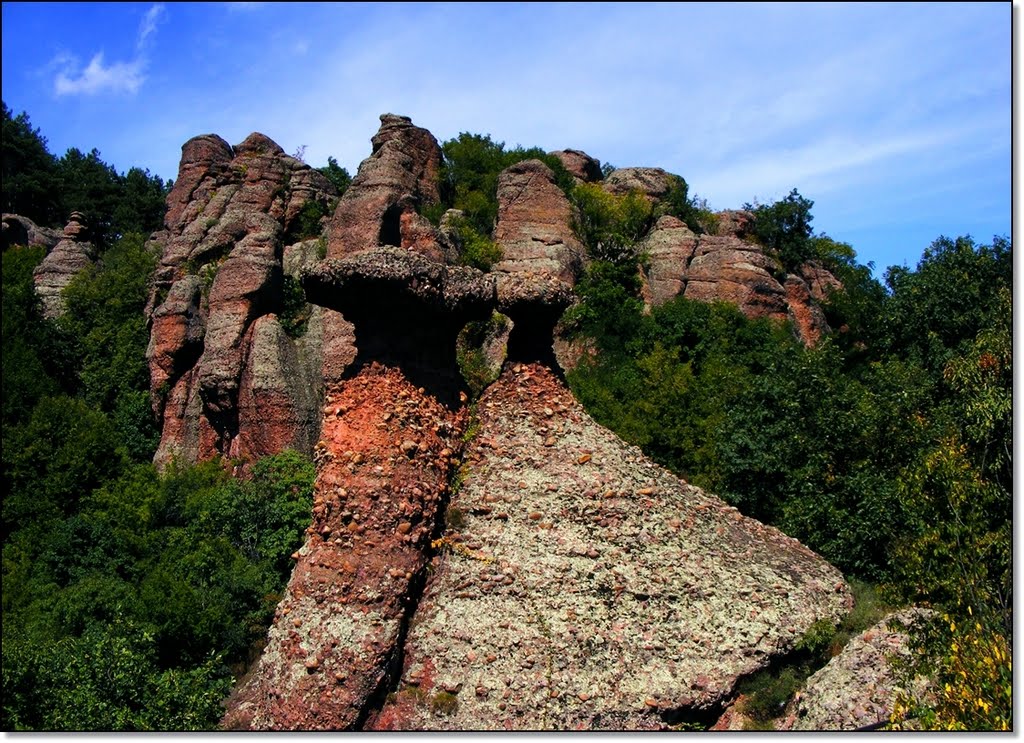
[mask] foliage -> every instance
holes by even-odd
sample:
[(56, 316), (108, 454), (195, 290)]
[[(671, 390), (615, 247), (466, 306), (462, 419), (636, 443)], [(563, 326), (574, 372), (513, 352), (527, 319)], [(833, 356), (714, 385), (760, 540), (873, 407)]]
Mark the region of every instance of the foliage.
[(497, 215), (497, 189), (498, 177), (503, 170), (518, 162), (530, 159), (539, 159), (554, 171), (557, 182), (564, 191), (571, 191), (573, 180), (559, 160), (536, 147), (530, 148), (516, 147), (506, 151), (504, 142), (494, 142), (489, 135), (480, 135), (464, 132), (442, 144), (443, 160), (440, 175), (441, 203), (423, 212), (436, 223), (448, 208), (462, 209), (467, 220), (477, 234), (486, 237), (491, 236)]
[(900, 693), (893, 707), (891, 722), (894, 729), (954, 730), (965, 731), (1005, 731), (1013, 729), (1013, 680), (1011, 647), (1005, 636), (982, 618), (975, 616), (969, 605), (966, 612), (957, 612), (961, 617), (944, 614), (942, 621), (931, 624), (917, 639), (918, 656), (904, 672), (908, 679), (920, 674), (933, 679), (935, 688), (924, 693), (906, 681), (903, 688), (914, 690)]
[(330, 202), (318, 199), (309, 199), (303, 205), (291, 226), (284, 242), (288, 244), (319, 237), (324, 230), (323, 219), (333, 213), (332, 203), (336, 206), (336, 200)]
[(754, 220), (751, 230), (752, 235), (767, 249), (771, 251), (777, 256), (786, 270), (792, 270), (815, 256), (811, 240), (813, 232), (810, 224), (813, 218), (810, 212), (814, 202), (804, 197), (794, 188), (787, 197), (770, 205), (757, 205), (745, 204), (743, 208), (753, 212)]
[(95, 625), (80, 637), (67, 637), (51, 645), (37, 646), (5, 635), (3, 646), (3, 714), (5, 730), (101, 731), (169, 731), (210, 729), (222, 713), (220, 703), (230, 687), (230, 680), (214, 657), (190, 669), (160, 669), (156, 663), (154, 636), (131, 620), (116, 620), (108, 626)]
[(493, 265), (502, 258), (501, 248), (484, 234), (480, 233), (468, 219), (459, 215), (449, 219), (448, 223), (456, 239), (459, 249), (459, 264), (469, 266), (484, 271), (489, 271)]
[(469, 390), (471, 399), (477, 399), (484, 389), (497, 379), (500, 369), (500, 364), (495, 369), (487, 359), (487, 346), (504, 331), (507, 332), (509, 325), (509, 319), (500, 313), (493, 313), (491, 317), (482, 321), (473, 321), (467, 324), (460, 333), (457, 342), (457, 361), (460, 371)]
[(316, 169), (321, 173), (332, 183), (337, 190), (337, 197), (340, 198), (350, 186), (352, 179), (346, 168), (340, 167), (335, 157), (329, 156), (327, 165)]
[(576, 186), (572, 193), (572, 200), (577, 209), (572, 227), (592, 258), (617, 264), (630, 263), (634, 265), (637, 259), (636, 244), (648, 230), (654, 216), (650, 202), (639, 191), (617, 196), (602, 189), (599, 184), (581, 183)]
[(307, 302), (305, 294), (300, 282), (293, 276), (285, 274), (282, 287), (282, 304), (278, 314), (278, 320), (286, 334), (293, 338), (301, 337), (305, 333), (312, 310), (312, 305)]
[(57, 159), (48, 151), (47, 142), (38, 129), (32, 127), (27, 113), (23, 112), (15, 117), (4, 102), (2, 108), (2, 180), (2, 191), (3, 211), (23, 215), (41, 225), (56, 225), (66, 218), (60, 192)]
[(87, 221), (91, 238), (102, 250), (130, 232), (149, 232), (161, 228), (166, 207), (165, 202), (171, 184), (143, 169), (133, 168), (123, 175), (101, 160), (99, 151), (93, 149), (87, 154), (72, 147), (59, 159), (48, 152), (46, 139), (31, 125), (26, 112), (13, 117), (9, 108), (3, 104), (3, 194), (4, 210), (23, 215), (44, 226), (62, 227), (72, 211), (82, 212)]

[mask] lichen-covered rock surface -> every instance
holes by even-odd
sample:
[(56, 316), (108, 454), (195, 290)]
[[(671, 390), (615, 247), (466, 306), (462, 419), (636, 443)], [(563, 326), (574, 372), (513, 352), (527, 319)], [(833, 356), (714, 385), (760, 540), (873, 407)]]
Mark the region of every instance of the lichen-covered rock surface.
[(850, 608), (850, 594), (839, 572), (804, 546), (671, 475), (592, 420), (550, 370), (537, 364), (510, 365), (479, 401), (475, 436), (466, 450), (459, 489), (448, 506), (446, 534), (407, 638), (401, 682), (390, 703), (367, 722), (377, 729), (659, 729), (714, 711), (731, 693), (738, 678), (766, 665), (773, 656), (787, 652), (817, 619), (837, 619)]
[(429, 551), (466, 421), (465, 408), (455, 412), (412, 384), (399, 370), (372, 363), (351, 379), (330, 387), (326, 397), (321, 441), (315, 450), (318, 472), (314, 496), (313, 517), (286, 592), (277, 609), (265, 652), (245, 683), (229, 701), (224, 726), (230, 729), (322, 730), (359, 728), (373, 705), (382, 702), (392, 670), (399, 660), (407, 620), (422, 587)]
[[(790, 706), (790, 712), (777, 726), (783, 730), (830, 731), (853, 730), (889, 720), (897, 694), (901, 691), (899, 674), (893, 663), (894, 659), (907, 659), (910, 654), (907, 628), (928, 617), (929, 613), (922, 609), (912, 608), (890, 615), (848, 643), (841, 653), (808, 679), (803, 690)], [(913, 692), (920, 693), (929, 683), (923, 678), (915, 678)]]

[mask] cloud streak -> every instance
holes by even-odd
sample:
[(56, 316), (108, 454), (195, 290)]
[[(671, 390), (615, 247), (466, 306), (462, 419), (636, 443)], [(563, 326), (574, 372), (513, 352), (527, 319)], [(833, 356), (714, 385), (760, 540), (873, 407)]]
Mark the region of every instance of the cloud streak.
[(60, 69), (54, 79), (54, 92), (58, 97), (74, 95), (94, 96), (104, 93), (135, 95), (146, 80), (144, 72), (149, 60), (144, 53), (147, 43), (156, 31), (159, 23), (167, 15), (164, 4), (156, 4), (149, 8), (140, 22), (135, 48), (136, 52), (134, 59), (124, 62), (105, 63), (103, 50), (93, 55), (88, 65), (79, 70), (77, 59), (61, 54), (54, 62)]

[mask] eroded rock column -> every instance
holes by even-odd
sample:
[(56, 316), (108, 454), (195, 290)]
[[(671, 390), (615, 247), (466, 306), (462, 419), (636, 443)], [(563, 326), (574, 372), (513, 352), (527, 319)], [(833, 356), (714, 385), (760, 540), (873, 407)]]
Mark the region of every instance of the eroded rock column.
[(473, 269), (449, 267), (397, 248), (383, 248), (339, 260), (326, 260), (303, 277), (310, 300), (340, 311), (353, 320), (359, 352), (351, 377), (329, 386), (325, 399), (321, 439), (313, 452), (318, 468), (312, 522), (269, 635), (267, 647), (252, 675), (230, 702), (224, 725), (235, 729), (350, 729), (360, 727), (371, 710), (380, 706), (397, 675), (408, 618), (423, 586), (433, 538), (440, 533), (439, 517), (447, 500), (449, 479), (459, 460), (468, 415), (460, 398), (454, 355), (455, 335), (467, 320), (488, 315), (494, 303), (494, 281)]

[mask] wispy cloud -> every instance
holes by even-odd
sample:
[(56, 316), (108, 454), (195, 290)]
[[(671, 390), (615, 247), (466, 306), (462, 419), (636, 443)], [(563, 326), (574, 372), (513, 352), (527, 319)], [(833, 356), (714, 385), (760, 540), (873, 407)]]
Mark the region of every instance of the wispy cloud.
[(144, 72), (148, 62), (144, 51), (148, 41), (156, 31), (159, 23), (166, 15), (166, 8), (162, 3), (150, 7), (141, 20), (137, 37), (135, 57), (129, 61), (104, 63), (104, 51), (97, 52), (86, 67), (79, 69), (79, 60), (64, 53), (49, 64), (59, 69), (54, 79), (54, 91), (58, 96), (75, 95), (97, 95), (103, 93), (121, 93), (136, 94), (146, 79)]
[(162, 4), (155, 4), (145, 14), (141, 23), (136, 48), (141, 52), (149, 36), (155, 32), (158, 24), (162, 18), (166, 16), (166, 7)]

